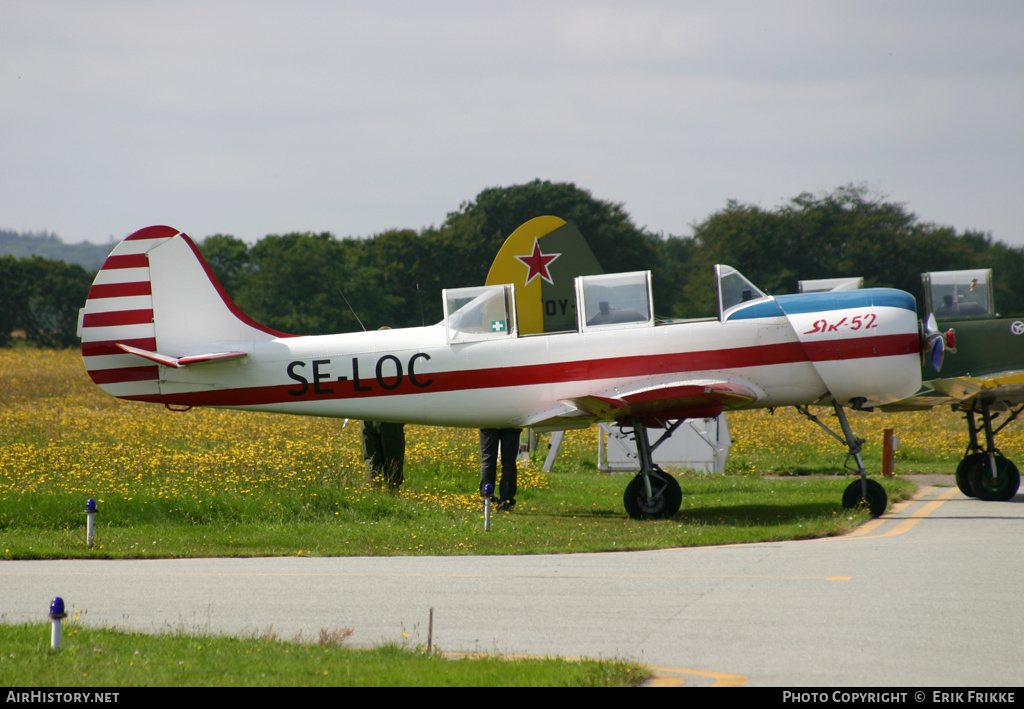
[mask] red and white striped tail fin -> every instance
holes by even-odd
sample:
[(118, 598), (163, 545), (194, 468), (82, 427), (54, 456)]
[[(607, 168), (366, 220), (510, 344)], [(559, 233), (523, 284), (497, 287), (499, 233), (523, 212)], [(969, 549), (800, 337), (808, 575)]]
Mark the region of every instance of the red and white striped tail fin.
[(134, 233), (115, 247), (97, 274), (80, 317), (83, 359), (88, 373), (95, 383), (112, 395), (129, 398), (159, 395), (159, 374), (157, 365), (126, 353), (117, 346), (123, 344), (153, 351), (157, 349), (153, 310), (152, 289), (147, 251), (178, 235), (177, 230), (157, 225)]
[(115, 247), (96, 276), (80, 318), (83, 360), (91, 379), (105, 391), (120, 398), (159, 401), (161, 393), (161, 367), (180, 367), (213, 361), (243, 358), (252, 351), (256, 342), (288, 336), (260, 326), (246, 316), (232, 303), (189, 236), (167, 226), (154, 226), (138, 230)]

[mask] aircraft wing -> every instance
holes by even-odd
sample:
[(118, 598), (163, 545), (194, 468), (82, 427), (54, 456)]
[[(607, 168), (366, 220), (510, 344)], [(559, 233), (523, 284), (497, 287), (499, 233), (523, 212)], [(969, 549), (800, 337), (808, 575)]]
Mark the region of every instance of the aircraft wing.
[(630, 388), (622, 388), (580, 396), (561, 401), (559, 406), (531, 417), (519, 424), (541, 430), (556, 430), (589, 426), (594, 421), (627, 421), (633, 419), (681, 419), (714, 417), (726, 409), (743, 407), (761, 398), (762, 393), (748, 383), (717, 379), (675, 379), (642, 383)]
[(882, 408), (887, 411), (896, 411), (929, 409), (938, 405), (952, 405), (967, 409), (972, 408), (973, 402), (982, 397), (1012, 405), (1024, 404), (1024, 372), (1014, 371), (987, 377), (962, 376), (936, 379), (924, 382), (921, 390), (913, 396)]

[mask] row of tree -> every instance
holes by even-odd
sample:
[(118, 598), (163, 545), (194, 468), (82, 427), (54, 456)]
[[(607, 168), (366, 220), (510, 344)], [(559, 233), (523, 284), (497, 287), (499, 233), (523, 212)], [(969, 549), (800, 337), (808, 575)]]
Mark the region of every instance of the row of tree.
[(0, 346), (9, 346), (15, 337), (23, 338), (32, 343), (47, 347), (69, 347), (77, 344), (77, 324), (78, 310), (83, 306), (94, 275), (79, 265), (39, 257), (23, 258), (0, 256)]
[(970, 230), (958, 233), (954, 228), (921, 221), (903, 205), (870, 194), (866, 188), (849, 185), (823, 195), (802, 194), (772, 211), (732, 201), (723, 209), (694, 226), (682, 301), (708, 313), (713, 306), (711, 265), (723, 262), (735, 266), (768, 294), (797, 293), (799, 280), (840, 277), (864, 277), (865, 287), (896, 287), (915, 295), (920, 306), (922, 272), (992, 267), (995, 281), (995, 303), (1006, 314), (1024, 312), (1024, 249), (993, 240), (989, 234)]
[(731, 264), (769, 294), (797, 293), (799, 279), (864, 276), (866, 286), (892, 286), (919, 296), (922, 272), (987, 267), (995, 269), (996, 303), (1006, 311), (1024, 311), (1024, 250), (993, 241), (988, 234), (922, 222), (905, 207), (851, 184), (822, 195), (802, 194), (774, 210), (729, 200), (726, 207), (693, 226), (691, 237), (661, 236), (637, 227), (620, 204), (599, 200), (572, 184), (536, 181), (522, 185), (486, 190), (448, 215), (442, 226), (419, 230), (393, 230), (365, 239), (337, 239), (329, 234), (292, 234), (268, 237), (250, 247), (237, 238), (219, 235), (207, 238), (200, 247), (243, 310), (273, 328), (299, 333), (328, 333), (359, 329), (353, 309), (367, 328), (411, 326), (441, 320), (441, 289), (482, 284), (501, 243), (515, 228), (536, 215), (553, 214), (577, 224), (605, 272), (652, 270), (656, 312), (667, 317), (699, 317), (715, 313), (714, 263)]
[[(517, 226), (538, 215), (552, 214), (576, 223), (606, 272), (652, 270), (656, 312), (671, 317), (711, 315), (715, 309), (713, 265), (722, 262), (736, 267), (768, 293), (795, 293), (800, 279), (863, 276), (867, 286), (894, 286), (918, 295), (922, 271), (993, 267), (995, 275), (997, 305), (1006, 313), (1024, 311), (1024, 250), (993, 241), (987, 234), (924, 223), (902, 205), (868, 193), (866, 188), (849, 185), (822, 195), (802, 194), (773, 210), (729, 200), (725, 208), (692, 226), (693, 235), (681, 237), (655, 234), (636, 226), (621, 204), (600, 200), (575, 185), (537, 180), (523, 185), (487, 189), (449, 215), (438, 228), (390, 230), (367, 238), (338, 239), (329, 233), (270, 235), (251, 245), (230, 235), (208, 236), (199, 246), (227, 290), (242, 310), (268, 327), (298, 334), (324, 334), (365, 328), (414, 326), (441, 320), (441, 289), (482, 284), (501, 243)], [(73, 344), (76, 312), (84, 301), (90, 276), (82, 269), (39, 259), (1, 259), (0, 296), (12, 306), (0, 321), (0, 341), (16, 328), (40, 344)]]
[[(506, 238), (516, 227), (536, 216), (554, 214), (577, 224), (606, 271), (641, 270), (657, 265), (664, 240), (637, 228), (620, 205), (594, 199), (590, 193), (569, 184), (536, 181), (525, 185), (488, 189), (447, 216), (443, 225), (419, 230), (392, 230), (367, 238), (336, 239), (330, 233), (270, 235), (250, 247), (237, 237), (218, 235), (205, 238), (200, 248), (241, 309), (268, 326), (287, 332), (317, 334), (355, 330), (360, 327), (355, 315), (370, 330), (383, 325), (402, 327), (437, 322), (442, 318), (441, 289), (483, 284), (492, 261)], [(667, 296), (673, 286), (658, 278)]]

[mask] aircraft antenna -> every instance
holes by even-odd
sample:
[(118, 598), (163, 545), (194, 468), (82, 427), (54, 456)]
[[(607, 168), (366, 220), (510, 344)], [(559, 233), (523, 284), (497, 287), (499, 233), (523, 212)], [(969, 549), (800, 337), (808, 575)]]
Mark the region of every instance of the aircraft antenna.
[(335, 284), (336, 289), (343, 299), (364, 332), (366, 331), (366, 327), (365, 327), (353, 308), (350, 303), (344, 295), (339, 286)]

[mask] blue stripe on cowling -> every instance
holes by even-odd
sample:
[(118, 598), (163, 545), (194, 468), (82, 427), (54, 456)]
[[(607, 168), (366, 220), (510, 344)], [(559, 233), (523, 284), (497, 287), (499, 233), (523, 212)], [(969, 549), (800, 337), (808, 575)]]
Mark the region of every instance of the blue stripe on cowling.
[(909, 294), (901, 290), (885, 288), (859, 289), (858, 290), (786, 295), (777, 296), (772, 300), (754, 303), (729, 315), (728, 320), (777, 317), (783, 314), (797, 314), (829, 311), (853, 308), (876, 307), (889, 307), (905, 309), (916, 313), (915, 299)]

